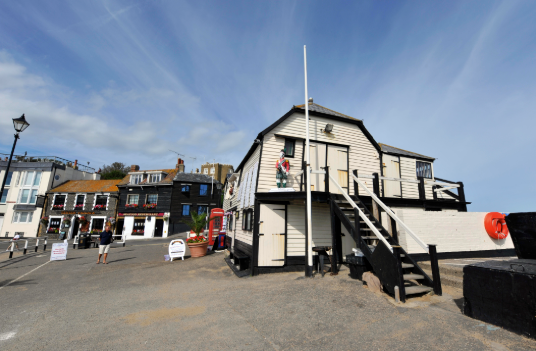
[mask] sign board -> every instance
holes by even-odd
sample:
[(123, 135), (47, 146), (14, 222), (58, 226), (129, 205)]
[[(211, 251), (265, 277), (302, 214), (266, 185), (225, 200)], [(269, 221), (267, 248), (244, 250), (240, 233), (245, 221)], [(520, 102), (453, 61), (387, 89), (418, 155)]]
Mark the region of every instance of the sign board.
[(68, 247), (68, 243), (62, 242), (64, 243), (55, 243), (52, 245), (51, 256), (50, 260), (52, 261), (59, 260), (66, 260), (67, 253)]
[(176, 240), (172, 240), (169, 245), (169, 255), (172, 262), (174, 258), (182, 258), (182, 260), (184, 260), (185, 250), (185, 244), (183, 240), (182, 239), (178, 239)]

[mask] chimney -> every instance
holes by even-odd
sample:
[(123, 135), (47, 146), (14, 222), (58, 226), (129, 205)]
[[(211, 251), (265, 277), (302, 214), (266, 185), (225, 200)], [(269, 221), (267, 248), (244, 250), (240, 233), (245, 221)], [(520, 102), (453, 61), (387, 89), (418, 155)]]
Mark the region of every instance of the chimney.
[(131, 167), (130, 172), (134, 172), (139, 171), (139, 165), (131, 165)]
[(177, 166), (176, 164), (176, 170), (177, 168), (179, 173), (184, 173), (185, 169), (184, 160), (183, 161), (180, 157), (178, 160)]
[(199, 170), (199, 168), (197, 168), (196, 171), (196, 173), (200, 173)]
[(72, 168), (77, 169), (77, 166), (78, 160), (75, 160), (74, 167)]

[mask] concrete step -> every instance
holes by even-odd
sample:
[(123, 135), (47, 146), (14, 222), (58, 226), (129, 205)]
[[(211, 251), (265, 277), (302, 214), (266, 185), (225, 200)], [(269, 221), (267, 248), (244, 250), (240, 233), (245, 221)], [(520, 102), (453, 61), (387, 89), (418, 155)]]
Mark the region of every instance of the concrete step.
[[(451, 266), (444, 264), (442, 264), (440, 260), (439, 263), (440, 261), (439, 267), (440, 275), (447, 275), (463, 279), (463, 266)], [(432, 271), (431, 270), (431, 266), (430, 261), (422, 261), (418, 262), (419, 266), (424, 270)]]
[(409, 268), (413, 268), (414, 266), (413, 264), (403, 263), (402, 264), (402, 268), (404, 269)]
[(405, 287), (406, 296), (409, 295), (422, 293), (429, 292), (433, 290), (431, 287), (423, 286), (408, 286), (410, 287)]
[(424, 279), (424, 276), (419, 274), (415, 274), (411, 273), (412, 274), (403, 274), (403, 279), (406, 280), (413, 280)]
[[(460, 289), (463, 289), (463, 278), (462, 278), (447, 274), (443, 274), (440, 270), (440, 276), (441, 284), (453, 287)], [(432, 279), (433, 279), (432, 273), (431, 270), (425, 269), (421, 264), (421, 267), (426, 274)]]

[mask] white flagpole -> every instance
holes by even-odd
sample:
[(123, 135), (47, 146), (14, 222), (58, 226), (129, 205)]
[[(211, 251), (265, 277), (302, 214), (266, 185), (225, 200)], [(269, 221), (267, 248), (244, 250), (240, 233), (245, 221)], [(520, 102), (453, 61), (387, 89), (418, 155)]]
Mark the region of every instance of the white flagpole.
[(305, 114), (306, 136), (306, 141), (305, 145), (306, 149), (306, 191), (307, 231), (307, 266), (305, 272), (305, 276), (312, 277), (313, 266), (312, 247), (312, 219), (311, 196), (311, 189), (310, 178), (311, 174), (310, 159), (309, 132), (309, 124), (308, 101), (307, 74), (306, 46), (304, 44), (304, 62), (305, 84)]

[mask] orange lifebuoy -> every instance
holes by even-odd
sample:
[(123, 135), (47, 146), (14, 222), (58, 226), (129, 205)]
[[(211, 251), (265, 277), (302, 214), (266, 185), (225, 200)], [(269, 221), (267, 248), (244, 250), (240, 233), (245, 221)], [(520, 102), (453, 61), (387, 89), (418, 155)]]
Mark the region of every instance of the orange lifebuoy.
[(496, 239), (504, 239), (508, 236), (509, 232), (505, 220), (505, 215), (497, 212), (491, 212), (486, 215), (484, 220), (484, 224), (486, 231), (491, 238)]

